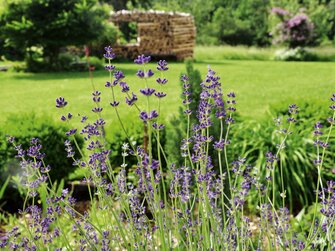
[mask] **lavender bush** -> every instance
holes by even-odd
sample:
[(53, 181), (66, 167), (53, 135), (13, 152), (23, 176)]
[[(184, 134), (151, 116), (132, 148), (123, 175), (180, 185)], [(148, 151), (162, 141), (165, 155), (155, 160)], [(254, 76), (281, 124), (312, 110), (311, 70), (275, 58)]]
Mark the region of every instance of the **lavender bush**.
[[(123, 162), (119, 171), (109, 163), (111, 151), (107, 149), (104, 134), (105, 121), (102, 117), (101, 92), (93, 85), (92, 98), (94, 105), (92, 118), (81, 117), (82, 129), (73, 128), (65, 134), (70, 138), (65, 143), (67, 154), (79, 168), (86, 170), (87, 175), (84, 180), (90, 192), (91, 208), (83, 213), (76, 210), (76, 203), (70, 191), (47, 185), (49, 168), (44, 161), (44, 155), (38, 139), (32, 139), (30, 148), (24, 149), (15, 143), (15, 139), (10, 136), (9, 141), (13, 143), (23, 171), (23, 184), (29, 192), (18, 220), (6, 226), (7, 232), (1, 239), (0, 246), (8, 250), (227, 250), (329, 250), (335, 249), (334, 236), (334, 181), (324, 183), (321, 178), (325, 155), (335, 118), (335, 93), (331, 98), (332, 117), (328, 119), (330, 125), (326, 131), (318, 121), (314, 132), (317, 158), (313, 160), (319, 175), (311, 219), (305, 228), (298, 231), (286, 207), (285, 182), (276, 183), (275, 170), (285, 168), (278, 163), (288, 137), (292, 134), (299, 108), (294, 104), (289, 106), (288, 115), (285, 120), (276, 120), (281, 137), (276, 152), (266, 152), (266, 173), (264, 179), (242, 156), (235, 160), (230, 160), (226, 150), (234, 139), (230, 137), (230, 132), (235, 123), (236, 93), (223, 94), (220, 79), (210, 67), (201, 85), (202, 89), (199, 105), (196, 111), (189, 109), (192, 102), (190, 90), (191, 83), (186, 75), (182, 76), (184, 113), (188, 122), (180, 152), (184, 160), (181, 166), (167, 160), (160, 141), (164, 126), (160, 111), (161, 99), (165, 98), (164, 87), (169, 82), (163, 75), (168, 69), (167, 61), (159, 61), (154, 72), (150, 67), (150, 57), (142, 55), (133, 61), (141, 67), (136, 74), (143, 83), (143, 87), (138, 94), (126, 83), (124, 74), (110, 63), (115, 56), (111, 47), (106, 47), (104, 56), (108, 62), (106, 69), (110, 76), (105, 86), (110, 92), (110, 104), (129, 140), (130, 136), (118, 109), (121, 99), (115, 95), (115, 89), (120, 87), (125, 96), (125, 102), (135, 110), (147, 131), (147, 142), (140, 146), (133, 145), (130, 140), (124, 143), (122, 149)], [(55, 106), (62, 111), (61, 119), (70, 126), (74, 116), (67, 110), (69, 106), (66, 99), (58, 97)], [(127, 159), (131, 154), (137, 158), (136, 178), (131, 181), (127, 175), (128, 169)], [(73, 149), (77, 146), (75, 135), (80, 133), (86, 141), (87, 150), (76, 156)], [(248, 213), (246, 202), (251, 191), (256, 194), (257, 213), (253, 214)], [(210, 146), (215, 148), (219, 166), (214, 168), (209, 151)], [(210, 127), (220, 127), (219, 138), (214, 138), (210, 133)], [(191, 113), (196, 113), (197, 123), (190, 124)], [(139, 106), (137, 102), (141, 97), (146, 100), (144, 107)], [(44, 207), (38, 204), (39, 198), (46, 198)], [(157, 150), (155, 155), (152, 142), (155, 137)], [(280, 193), (280, 203), (275, 200)], [(214, 123), (213, 116), (217, 118)]]

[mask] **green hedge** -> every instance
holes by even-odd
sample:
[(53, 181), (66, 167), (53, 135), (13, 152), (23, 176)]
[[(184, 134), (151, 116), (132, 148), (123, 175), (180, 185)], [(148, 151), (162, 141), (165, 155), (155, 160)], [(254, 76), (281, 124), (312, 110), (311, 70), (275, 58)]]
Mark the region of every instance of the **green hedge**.
[[(45, 162), (51, 166), (50, 176), (52, 181), (58, 181), (62, 179), (66, 179), (69, 174), (75, 170), (75, 168), (72, 163), (72, 159), (68, 159), (67, 156), (64, 145), (64, 141), (68, 138), (64, 133), (69, 130), (64, 126), (54, 122), (51, 118), (44, 116), (40, 117), (33, 114), (21, 114), (19, 115), (13, 115), (8, 118), (1, 129), (0, 134), (0, 166), (1, 178), (6, 179), (7, 175), (14, 175), (19, 173), (20, 168), (15, 157), (16, 154), (13, 148), (12, 144), (8, 143), (6, 139), (6, 135), (10, 135), (16, 138), (15, 144), (21, 144), (24, 149), (29, 148), (29, 143), (32, 138), (39, 138), (42, 145), (43, 146), (41, 152), (46, 153)], [(81, 148), (83, 145), (83, 140), (80, 138), (76, 138)]]

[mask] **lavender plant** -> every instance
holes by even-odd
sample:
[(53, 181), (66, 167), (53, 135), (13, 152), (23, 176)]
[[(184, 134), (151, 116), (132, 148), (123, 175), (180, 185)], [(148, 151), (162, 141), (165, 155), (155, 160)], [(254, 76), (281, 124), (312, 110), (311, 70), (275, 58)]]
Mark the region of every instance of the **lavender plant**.
[[(276, 183), (275, 170), (285, 168), (278, 163), (288, 137), (293, 133), (298, 109), (297, 105), (290, 105), (286, 124), (278, 123), (280, 135), (277, 152), (267, 152), (267, 171), (264, 184), (261, 176), (242, 156), (235, 160), (228, 157), (227, 150), (233, 140), (229, 134), (235, 123), (236, 93), (223, 94), (220, 79), (210, 67), (201, 85), (200, 101), (196, 110), (191, 110), (190, 85), (188, 77), (182, 75), (184, 115), (188, 121), (181, 147), (182, 164), (170, 163), (166, 158), (160, 139), (164, 126), (160, 108), (165, 97), (164, 85), (169, 83), (163, 73), (168, 70), (168, 63), (162, 59), (153, 71), (150, 56), (141, 55), (133, 61), (141, 67), (136, 74), (144, 86), (138, 93), (127, 84), (125, 75), (111, 63), (115, 56), (111, 47), (106, 47), (104, 56), (108, 63), (106, 67), (109, 77), (105, 85), (110, 93), (110, 103), (125, 134), (130, 138), (126, 124), (119, 112), (118, 108), (121, 103), (121, 97), (115, 95), (115, 90), (121, 87), (125, 102), (133, 112), (137, 112), (139, 119), (147, 130), (147, 142), (140, 146), (133, 145), (131, 139), (122, 146), (122, 163), (119, 171), (110, 162), (111, 151), (106, 147), (101, 91), (92, 84), (92, 99), (94, 105), (91, 116), (79, 117), (84, 127), (70, 129), (66, 134), (69, 138), (65, 143), (68, 158), (73, 159), (73, 164), (85, 170), (91, 204), (90, 209), (83, 213), (76, 210), (76, 203), (70, 191), (47, 186), (49, 168), (44, 161), (43, 149), (37, 138), (33, 139), (28, 150), (15, 144), (15, 138), (8, 138), (14, 145), (24, 173), (24, 184), (29, 192), (16, 226), (7, 226), (7, 232), (0, 242), (1, 248), (9, 250), (227, 250), (308, 250), (313, 249), (330, 250), (334, 249), (334, 223), (333, 206), (334, 183), (323, 184), (321, 177), (324, 156), (335, 120), (335, 93), (331, 99), (332, 117), (328, 119), (330, 125), (326, 138), (322, 137), (320, 123), (315, 128), (317, 157), (315, 164), (319, 174), (313, 218), (308, 233), (294, 231), (291, 224), (291, 217), (285, 203), (285, 183)], [(66, 99), (58, 97), (55, 105), (62, 113), (61, 120), (70, 125), (74, 116), (67, 110), (69, 105)], [(258, 212), (254, 215), (248, 214), (246, 201), (252, 189), (257, 195)], [(137, 159), (136, 178), (131, 181), (127, 176), (127, 158), (132, 155)], [(79, 133), (86, 141), (87, 151), (80, 151), (78, 157), (73, 150), (78, 146), (75, 135)], [(213, 146), (219, 165), (215, 168), (209, 150)], [(209, 132), (214, 125), (220, 128), (219, 138), (215, 138)], [(47, 207), (40, 207), (38, 202), (44, 193)], [(191, 113), (196, 113), (197, 122), (191, 124)], [(154, 154), (153, 138), (157, 140), (157, 150)], [(137, 103), (140, 98), (145, 100), (144, 107)], [(276, 203), (277, 193), (281, 194), (281, 201)], [(219, 124), (213, 124), (214, 115)]]

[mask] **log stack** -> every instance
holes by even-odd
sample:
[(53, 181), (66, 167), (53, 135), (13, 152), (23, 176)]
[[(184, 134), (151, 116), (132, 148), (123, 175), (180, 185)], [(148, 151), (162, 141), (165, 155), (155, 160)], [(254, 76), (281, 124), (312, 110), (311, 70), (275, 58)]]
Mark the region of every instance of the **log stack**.
[(117, 25), (123, 22), (136, 22), (138, 35), (137, 42), (136, 44), (122, 45), (113, 45), (115, 53), (127, 58), (134, 58), (141, 54), (156, 56), (172, 56), (180, 60), (193, 57), (195, 42), (196, 31), (193, 18), (190, 14), (175, 12), (153, 11), (127, 11), (123, 10), (111, 14), (110, 21)]

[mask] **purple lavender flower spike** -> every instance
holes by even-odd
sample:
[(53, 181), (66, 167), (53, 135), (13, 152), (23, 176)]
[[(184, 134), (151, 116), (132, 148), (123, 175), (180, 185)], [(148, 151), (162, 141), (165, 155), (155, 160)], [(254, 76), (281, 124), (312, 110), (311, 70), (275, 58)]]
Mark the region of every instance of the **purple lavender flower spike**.
[(165, 125), (161, 124), (158, 125), (155, 121), (152, 125), (153, 128), (157, 130), (161, 130), (165, 128)]
[(147, 96), (151, 96), (155, 91), (155, 89), (151, 88), (144, 88), (146, 89), (141, 89), (140, 91), (143, 95)]
[(83, 123), (89, 118), (86, 116), (82, 116), (81, 121), (79, 122)]
[(226, 117), (226, 111), (224, 110), (220, 110), (222, 111), (219, 110), (217, 111), (216, 111), (215, 115), (218, 119), (222, 119)]
[(189, 79), (185, 74), (183, 76), (182, 74), (181, 80), (182, 82), (186, 82), (190, 80)]
[(94, 97), (92, 98), (93, 102), (98, 103), (102, 100), (101, 99), (100, 97)]
[(24, 157), (24, 156), (26, 152), (26, 151), (22, 149), (22, 145), (20, 144), (21, 145), (17, 145), (13, 148), (17, 151), (17, 155), (14, 157), (19, 158)]
[(161, 98), (165, 97), (167, 94), (162, 92), (158, 92), (154, 94), (156, 97)]
[(101, 92), (96, 90), (96, 92), (95, 90), (92, 94), (92, 96), (97, 97), (101, 95)]
[(227, 124), (234, 124), (235, 122), (236, 121), (232, 118), (227, 118), (226, 121)]
[(333, 96), (329, 99), (334, 102), (335, 102), (335, 93), (331, 95)]
[(145, 74), (143, 70), (138, 70), (138, 73), (137, 71), (136, 76), (138, 76), (140, 78), (144, 78), (145, 76)]
[(105, 47), (105, 54), (102, 55), (107, 59), (110, 59), (111, 60), (115, 58), (115, 53), (113, 53), (113, 50), (111, 46), (107, 46), (109, 47)]
[(39, 143), (39, 139), (37, 138), (32, 138), (30, 142), (32, 145), (37, 145)]
[(184, 111), (184, 114), (189, 115), (193, 114), (192, 113), (192, 110), (188, 109)]
[(125, 78), (125, 76), (123, 72), (121, 71), (116, 71), (114, 74), (114, 78), (118, 81), (124, 78)]
[(119, 104), (119, 102), (115, 101), (113, 102), (112, 102), (109, 104), (113, 107), (117, 107)]
[(322, 126), (323, 127), (320, 121), (319, 121), (315, 124), (314, 129), (315, 129), (313, 133), (315, 137), (316, 136), (319, 136), (323, 134), (321, 130)]
[(227, 97), (234, 98), (236, 97), (235, 93), (233, 92), (231, 92), (227, 94)]
[(106, 65), (105, 68), (107, 71), (113, 71), (115, 68), (115, 66), (113, 65)]
[(146, 73), (146, 77), (149, 78), (153, 76), (154, 74), (154, 73), (150, 68)]
[(145, 72), (142, 70), (137, 70), (139, 71), (135, 74), (140, 78), (149, 78), (153, 76), (154, 74), (152, 70), (150, 69), (146, 72)]
[(266, 163), (267, 168), (272, 168), (272, 164), (276, 161), (277, 161), (277, 159), (276, 155), (269, 151), (269, 152), (266, 153), (266, 161), (267, 165)]
[(161, 79), (162, 78), (157, 78), (156, 81), (157, 83), (163, 85), (167, 83), (169, 81), (165, 78)]
[(157, 69), (157, 70), (162, 71), (166, 71), (170, 68), (167, 67), (168, 63), (164, 60), (159, 60), (157, 64), (158, 64)]
[(66, 121), (71, 119), (71, 118), (74, 116), (70, 113), (69, 112), (67, 116), (62, 115), (61, 118), (62, 121)]
[(126, 103), (130, 106), (131, 106), (138, 100), (137, 96), (133, 93), (132, 92), (132, 96), (129, 100), (127, 96), (126, 98)]
[(142, 54), (143, 55), (139, 55), (134, 61), (134, 63), (139, 64), (145, 64), (149, 62), (150, 62), (151, 58), (152, 57), (148, 56), (146, 58), (146, 56)]
[(154, 119), (158, 117), (159, 116), (156, 110), (152, 110), (149, 115), (149, 119)]
[(146, 123), (149, 118), (148, 114), (146, 112), (142, 111), (140, 114), (140, 119)]
[(192, 101), (192, 99), (190, 98), (188, 98), (182, 101), (183, 105), (189, 105)]
[(316, 129), (321, 129), (323, 127), (320, 121), (316, 122), (316, 123), (314, 127)]
[(61, 108), (65, 107), (68, 103), (63, 97), (60, 97), (56, 99), (56, 106), (57, 108)]
[(105, 85), (106, 88), (107, 86), (107, 88), (111, 87), (111, 84), (108, 80)]
[(294, 118), (292, 117), (288, 117), (290, 118), (287, 118), (287, 122), (291, 123), (295, 123), (298, 121)]
[(8, 143), (14, 143), (15, 139), (15, 137), (7, 135), (7, 139)]
[(100, 107), (96, 107), (91, 110), (96, 113), (99, 113), (104, 109)]
[(78, 129), (70, 129), (67, 133), (66, 131), (66, 136), (70, 136), (75, 134), (77, 130)]
[(297, 114), (299, 111), (299, 107), (295, 104), (293, 104), (289, 106), (289, 113), (292, 114)]
[(226, 140), (222, 140), (214, 142), (213, 146), (215, 150), (220, 151), (222, 151), (225, 146), (230, 144), (230, 141), (229, 140), (225, 141)]
[(130, 89), (127, 83), (125, 82), (120, 82), (119, 84), (122, 89), (121, 91), (125, 93), (129, 91)]

